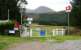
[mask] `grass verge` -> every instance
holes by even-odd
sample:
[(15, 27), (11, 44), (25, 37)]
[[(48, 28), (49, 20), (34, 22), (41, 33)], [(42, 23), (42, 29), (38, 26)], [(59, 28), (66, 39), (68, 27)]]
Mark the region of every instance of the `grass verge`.
[(4, 50), (10, 45), (16, 43), (23, 42), (23, 39), (18, 37), (8, 36), (1, 36), (0, 34), (0, 50)]
[(50, 37), (52, 41), (53, 40), (59, 42), (63, 42), (67, 40), (80, 40), (81, 38), (81, 36), (77, 36), (68, 35), (64, 36), (58, 36)]

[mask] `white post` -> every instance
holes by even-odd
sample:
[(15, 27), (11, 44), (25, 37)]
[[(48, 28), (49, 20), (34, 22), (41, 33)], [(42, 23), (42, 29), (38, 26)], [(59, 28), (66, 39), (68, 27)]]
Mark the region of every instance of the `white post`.
[(22, 36), (22, 8), (20, 8), (21, 14), (21, 24), (20, 29), (21, 27), (20, 32), (20, 36)]
[(65, 31), (63, 28), (61, 29), (62, 33), (61, 35), (64, 35), (64, 31)]
[(58, 35), (58, 29), (56, 29), (56, 35)]
[(55, 36), (55, 29), (53, 29), (53, 36)]
[(9, 8), (8, 10), (8, 22), (9, 20)]
[(68, 14), (68, 36), (70, 32), (69, 31), (69, 11)]
[(32, 37), (32, 29), (30, 29), (30, 37)]

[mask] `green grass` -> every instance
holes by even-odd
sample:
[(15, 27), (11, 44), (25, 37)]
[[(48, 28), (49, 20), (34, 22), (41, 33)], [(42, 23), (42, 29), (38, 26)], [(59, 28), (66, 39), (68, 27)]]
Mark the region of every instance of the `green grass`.
[(58, 42), (63, 42), (67, 40), (80, 40), (81, 38), (81, 36), (76, 36), (68, 35), (66, 36), (57, 36), (51, 37), (50, 36), (51, 40), (56, 40)]
[(18, 37), (6, 36), (0, 36), (0, 50), (4, 50), (6, 48), (10, 45), (16, 43), (23, 42), (23, 39), (22, 39)]
[(25, 41), (29, 42), (37, 41), (44, 42), (48, 39), (45, 37), (27, 37), (22, 39), (27, 40)]
[(24, 39), (30, 42), (31, 40), (31, 42), (36, 40), (41, 42), (45, 42), (47, 40), (51, 40), (55, 42), (55, 41), (58, 42), (63, 42), (67, 40), (81, 40), (81, 36), (72, 36), (69, 35), (65, 36), (58, 36), (46, 37), (31, 37), (27, 38), (29, 37), (25, 38)]

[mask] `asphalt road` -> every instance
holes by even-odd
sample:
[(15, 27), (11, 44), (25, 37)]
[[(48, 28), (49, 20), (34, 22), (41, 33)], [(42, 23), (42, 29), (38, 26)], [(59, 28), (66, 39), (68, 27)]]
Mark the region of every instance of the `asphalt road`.
[(69, 40), (71, 41), (67, 41), (60, 43), (55, 42), (47, 41), (43, 43), (38, 42), (40, 41), (35, 41), (27, 43), (23, 43), (16, 45), (12, 46), (6, 50), (81, 50), (81, 40)]

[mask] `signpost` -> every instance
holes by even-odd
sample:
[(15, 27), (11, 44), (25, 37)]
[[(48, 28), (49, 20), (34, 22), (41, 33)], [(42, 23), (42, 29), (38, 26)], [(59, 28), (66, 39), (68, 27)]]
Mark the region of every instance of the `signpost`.
[(66, 13), (67, 11), (68, 17), (68, 29), (67, 27), (68, 31), (68, 35), (69, 33), (69, 24), (70, 26), (69, 21), (69, 15), (72, 9), (72, 5), (70, 4), (68, 4), (65, 9)]
[(33, 18), (28, 17), (27, 19), (28, 23), (29, 28), (28, 26), (29, 32), (30, 37), (32, 35), (32, 31), (31, 27), (30, 29)]
[(23, 12), (23, 8), (25, 8), (24, 4), (21, 0), (20, 6), (20, 10), (21, 16), (21, 25), (20, 26), (21, 28), (20, 33), (20, 37), (22, 33), (22, 29), (23, 25), (22, 26), (23, 22), (22, 24), (23, 18), (22, 20)]

